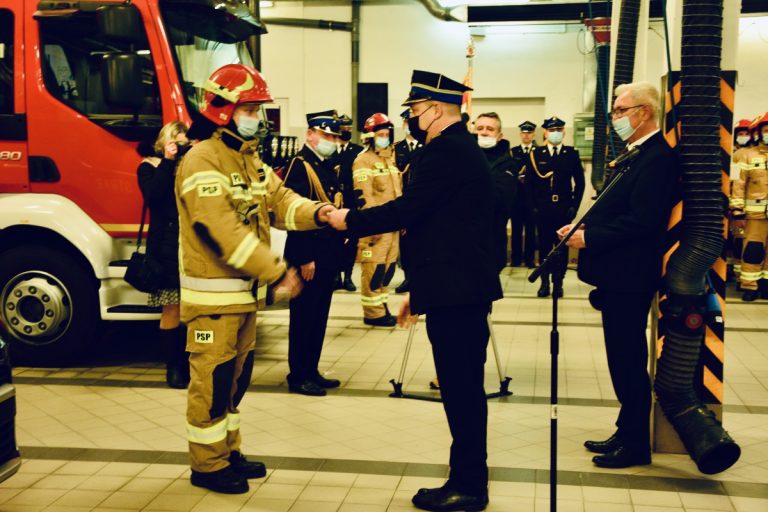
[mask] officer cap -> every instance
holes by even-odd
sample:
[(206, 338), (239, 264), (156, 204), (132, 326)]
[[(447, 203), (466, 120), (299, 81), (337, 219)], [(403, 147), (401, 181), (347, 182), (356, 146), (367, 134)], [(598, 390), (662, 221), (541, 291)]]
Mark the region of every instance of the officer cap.
[(313, 128), (323, 132), (336, 135), (340, 135), (339, 127), (340, 123), (336, 110), (321, 111), (323, 112), (309, 113), (306, 115), (308, 126), (309, 128)]
[(352, 126), (353, 124), (351, 117), (346, 114), (342, 114), (338, 119), (340, 127), (341, 126)]
[(544, 120), (542, 124), (542, 128), (547, 129), (553, 128), (564, 127), (566, 122), (555, 116), (553, 116)]
[(517, 126), (519, 127), (521, 132), (523, 132), (530, 133), (535, 131), (537, 125), (535, 123), (527, 120)]
[(424, 101), (431, 100), (460, 105), (462, 103), (463, 93), (473, 89), (440, 74), (426, 71), (414, 70), (411, 79), (411, 87), (408, 98), (401, 105), (407, 106)]
[(404, 119), (408, 119), (410, 116), (410, 109), (405, 109), (400, 115), (401, 118)]

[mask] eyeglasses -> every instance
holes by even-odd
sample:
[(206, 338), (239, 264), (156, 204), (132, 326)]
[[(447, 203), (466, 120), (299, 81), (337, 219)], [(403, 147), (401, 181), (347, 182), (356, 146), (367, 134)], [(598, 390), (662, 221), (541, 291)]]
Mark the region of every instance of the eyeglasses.
[(640, 108), (645, 106), (647, 105), (641, 104), (639, 105), (632, 106), (626, 107), (616, 107), (612, 109), (611, 114), (614, 117), (622, 117), (630, 110), (636, 108)]

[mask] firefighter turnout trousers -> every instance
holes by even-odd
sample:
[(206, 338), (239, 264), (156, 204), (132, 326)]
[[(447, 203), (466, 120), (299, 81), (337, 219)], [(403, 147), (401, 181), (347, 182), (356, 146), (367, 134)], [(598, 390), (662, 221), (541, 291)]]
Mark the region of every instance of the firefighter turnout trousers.
[(200, 472), (210, 472), (222, 469), (229, 465), (228, 457), (232, 451), (240, 451), (240, 416), (237, 408), (250, 383), (252, 373), (256, 331), (256, 311), (247, 313), (199, 316), (188, 323), (187, 349), (190, 353), (190, 363), (191, 379), (188, 394), (187, 417), (187, 430), (192, 470)]
[(747, 219), (746, 224), (745, 236), (743, 249), (740, 280), (742, 288), (746, 290), (757, 290), (761, 279), (766, 280), (763, 285), (768, 285), (768, 219)]
[(394, 275), (399, 252), (399, 232), (393, 232), (361, 238), (358, 245), (359, 249), (358, 260), (361, 264), (362, 278), (361, 302), (363, 307), (364, 319), (374, 319), (384, 317), (387, 313), (386, 306), (389, 298), (388, 287)]

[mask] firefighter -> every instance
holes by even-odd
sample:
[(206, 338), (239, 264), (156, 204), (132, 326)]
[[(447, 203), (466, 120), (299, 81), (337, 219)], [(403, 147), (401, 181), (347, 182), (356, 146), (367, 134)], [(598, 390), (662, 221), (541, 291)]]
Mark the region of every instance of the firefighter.
[(247, 461), (240, 450), (239, 415), (238, 406), (250, 382), (254, 356), (256, 313), (270, 295), (280, 298), (297, 295), (301, 285), (296, 273), (270, 251), (270, 210), (274, 214), (276, 226), (291, 229), (313, 229), (324, 223), (332, 206), (305, 199), (284, 186), (273, 170), (259, 160), (257, 149), (264, 125), (260, 104), (273, 101), (264, 78), (255, 69), (239, 64), (229, 64), (215, 71), (204, 85), (205, 94), (201, 110), (204, 121), (212, 126), (210, 137), (194, 146), (183, 160), (176, 175), (175, 190), (179, 214), (180, 244), (180, 294), (181, 320), (188, 325), (187, 349), (190, 353), (191, 380), (188, 393), (187, 426), (193, 485), (228, 494), (246, 493), (249, 488), (247, 479), (264, 477), (264, 463)]
[[(353, 166), (354, 187), (359, 197), (357, 207), (361, 209), (377, 206), (393, 200), (402, 195), (402, 181), (401, 174), (395, 164), (395, 153), (392, 142), (394, 129), (388, 117), (382, 113), (375, 113), (365, 121), (363, 137), (366, 141), (366, 148), (355, 160)], [(382, 327), (395, 327), (396, 319), (388, 311), (388, 286), (394, 274), (399, 250), (399, 233), (395, 231), (361, 238), (358, 244), (358, 260), (361, 264), (362, 276), (362, 289), (361, 298), (365, 324)]]
[[(750, 126), (752, 122), (748, 119), (742, 119), (735, 126), (733, 132), (733, 150), (731, 170), (730, 174), (731, 188), (730, 206), (731, 210), (731, 214), (729, 226), (729, 244), (731, 248), (732, 258), (732, 265), (731, 269), (738, 282), (740, 277), (741, 269), (741, 255), (743, 250), (744, 234), (744, 229), (739, 227), (734, 222), (733, 211), (738, 204), (743, 208), (744, 205), (734, 198), (734, 192), (739, 191), (743, 195), (743, 182), (740, 176), (741, 165), (747, 163), (744, 159), (748, 149), (751, 145), (752, 136)], [(737, 288), (741, 288), (740, 283)]]
[[(547, 143), (532, 150), (525, 170), (526, 182), (525, 191), (528, 195), (537, 227), (540, 263), (558, 242), (556, 230), (572, 221), (580, 204), (585, 188), (584, 170), (577, 150), (573, 147), (562, 145), (566, 122), (554, 116), (545, 120), (542, 125)], [(541, 285), (537, 293), (539, 297), (550, 296), (550, 275), (548, 271), (541, 274)], [(567, 254), (563, 254), (559, 262), (559, 271), (565, 273), (567, 265)], [(564, 295), (561, 287), (557, 287), (551, 292), (560, 298)]]
[(743, 291), (742, 300), (749, 302), (762, 298), (768, 299), (768, 258), (765, 253), (768, 242), (768, 111), (753, 121), (752, 126), (759, 139), (756, 146), (747, 149), (738, 157), (741, 162), (740, 179), (734, 186), (732, 202), (735, 228), (745, 228), (745, 234), (740, 281)]

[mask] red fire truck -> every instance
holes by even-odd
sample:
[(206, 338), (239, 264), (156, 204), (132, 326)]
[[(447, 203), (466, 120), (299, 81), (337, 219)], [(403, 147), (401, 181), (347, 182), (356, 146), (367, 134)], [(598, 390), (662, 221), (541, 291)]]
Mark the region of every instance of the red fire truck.
[(260, 21), (251, 16), (242, 0), (135, 0), (69, 1), (0, 0), (0, 314), (9, 331), (13, 353), (18, 360), (54, 363), (79, 350), (94, 339), (101, 320), (133, 320), (157, 318), (157, 312), (146, 306), (146, 298), (123, 281), (126, 262), (134, 248), (142, 205), (136, 177), (138, 141), (153, 140), (162, 125), (172, 120), (190, 121), (190, 113), (198, 110), (204, 83), (213, 70), (227, 63), (253, 64), (246, 45), (249, 38), (264, 31)]

